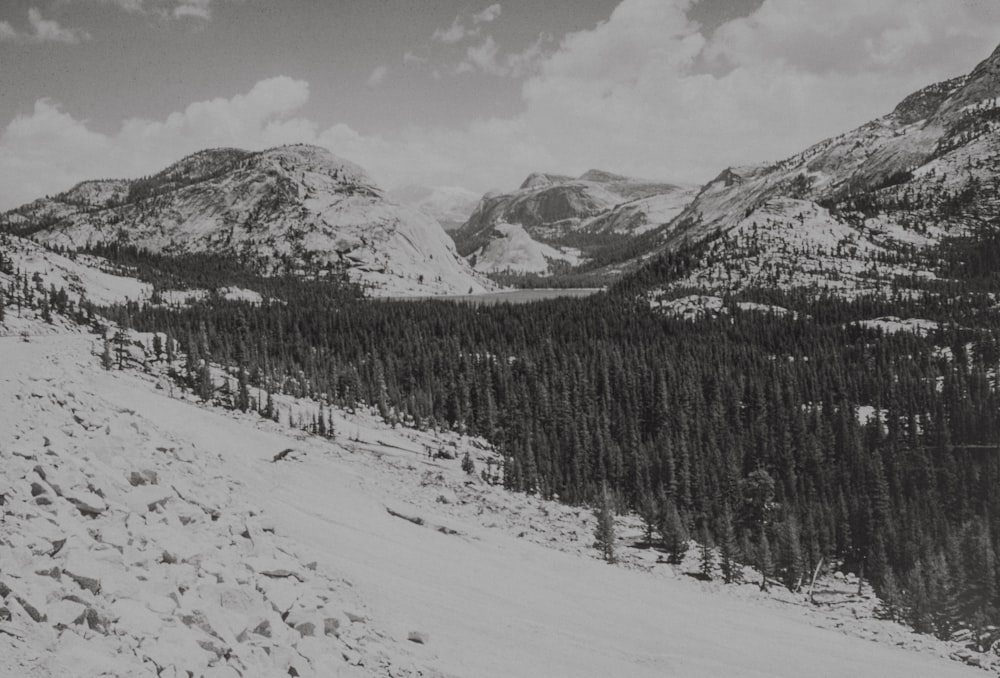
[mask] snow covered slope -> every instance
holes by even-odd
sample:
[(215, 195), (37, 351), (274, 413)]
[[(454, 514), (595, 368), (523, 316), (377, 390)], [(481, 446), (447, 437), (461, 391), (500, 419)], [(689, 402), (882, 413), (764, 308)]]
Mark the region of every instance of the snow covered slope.
[(251, 153), (230, 148), (195, 153), (156, 175), (133, 181), (85, 182), (66, 193), (26, 205), (0, 218), (10, 229), (49, 244), (73, 249), (97, 242), (122, 241), (164, 253), (207, 252), (229, 254), (266, 271), (301, 271), (342, 269), (376, 295), (453, 294), (491, 289), (490, 283), (476, 274), (455, 254), (453, 243), (437, 222), (421, 212), (389, 202), (362, 169), (314, 146), (296, 145)]
[[(591, 170), (576, 178), (536, 173), (526, 178), (519, 189), (510, 193), (485, 195), (466, 223), (453, 234), (459, 253), (469, 258), (478, 270), (548, 273), (601, 256), (637, 237), (670, 221), (685, 208), (694, 195), (693, 189), (638, 180), (597, 170)], [(512, 229), (517, 229), (519, 237), (511, 238)]]
[(140, 372), (103, 372), (91, 336), (64, 334), (30, 341), (0, 338), (0, 400), (0, 490), (5, 496), (0, 578), (0, 676), (224, 676), (567, 677), (850, 676), (881, 678), (970, 676), (983, 674), (935, 655), (947, 652), (929, 640), (924, 654), (894, 646), (914, 644), (898, 627), (879, 625), (867, 641), (851, 634), (859, 622), (830, 610), (817, 614), (783, 600), (744, 599), (731, 591), (639, 568), (611, 567), (594, 557), (589, 512), (503, 492), (461, 472), (457, 460), (429, 460), (423, 452), (427, 444), (469, 449), (481, 465), (484, 453), (460, 438), (391, 428), (363, 415), (336, 414), (341, 443), (331, 443), (252, 416), (205, 409)]

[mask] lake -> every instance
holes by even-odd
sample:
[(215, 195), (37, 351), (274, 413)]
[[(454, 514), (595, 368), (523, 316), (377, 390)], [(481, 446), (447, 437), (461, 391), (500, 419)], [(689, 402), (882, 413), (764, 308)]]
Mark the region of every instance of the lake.
[(488, 293), (468, 295), (439, 296), (399, 297), (390, 298), (394, 300), (410, 301), (431, 299), (491, 305), (501, 303), (527, 303), (565, 297), (571, 297), (576, 298), (590, 296), (603, 290), (600, 288), (551, 288), (549, 289), (519, 289)]

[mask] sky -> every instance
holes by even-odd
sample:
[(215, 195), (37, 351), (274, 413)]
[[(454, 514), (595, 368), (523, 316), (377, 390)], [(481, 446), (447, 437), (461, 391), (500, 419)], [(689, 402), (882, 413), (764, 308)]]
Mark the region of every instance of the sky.
[(923, 86), (968, 72), (1000, 44), (1000, 0), (528, 0), (63, 0), (0, 0), (0, 210), (64, 190), (81, 180), (149, 175), (195, 150), (224, 146), (259, 149), (292, 142), (315, 143), (365, 167), (383, 187), (455, 185), (478, 191), (511, 189), (533, 171), (579, 174), (592, 167), (652, 179), (699, 185), (729, 166), (779, 159), (890, 111), (899, 100)]

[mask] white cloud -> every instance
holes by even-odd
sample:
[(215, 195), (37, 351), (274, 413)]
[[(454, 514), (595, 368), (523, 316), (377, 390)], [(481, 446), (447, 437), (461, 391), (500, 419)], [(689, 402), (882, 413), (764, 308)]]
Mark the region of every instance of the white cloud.
[(375, 67), (366, 82), (367, 87), (373, 89), (378, 88), (384, 81), (388, 71), (387, 67), (383, 65)]
[(152, 14), (168, 19), (173, 18), (177, 19), (190, 18), (201, 20), (209, 20), (212, 16), (212, 5), (215, 0), (71, 0), (79, 3), (84, 1), (117, 6), (124, 11), (133, 13)]
[(8, 21), (0, 21), (0, 42), (13, 41), (17, 39), (19, 34)]
[(44, 18), (37, 8), (31, 7), (28, 11), (28, 21), (29, 29), (23, 32), (19, 31), (6, 21), (0, 22), (0, 42), (10, 42), (33, 43), (53, 42), (67, 44), (76, 44), (91, 39), (90, 34), (81, 29), (64, 27), (54, 20)]
[(317, 138), (317, 128), (309, 120), (291, 117), (309, 98), (308, 83), (284, 77), (260, 81), (246, 94), (194, 103), (160, 121), (135, 118), (124, 121), (116, 134), (106, 135), (90, 130), (85, 122), (75, 119), (50, 100), (39, 100), (31, 113), (14, 118), (0, 134), (0, 209), (9, 208), (43, 195), (67, 189), (77, 182), (88, 178), (138, 176), (155, 172), (186, 154), (205, 148), (228, 146), (256, 149)]
[(478, 13), (472, 16), (472, 22), (475, 24), (492, 22), (501, 15), (501, 5), (498, 3), (494, 3)]
[(456, 16), (452, 24), (447, 28), (438, 28), (432, 34), (431, 39), (448, 44), (453, 44), (462, 41), (471, 32), (463, 24), (460, 16)]
[(434, 31), (431, 37), (432, 41), (437, 41), (447, 44), (455, 44), (470, 39), (478, 37), (481, 32), (480, 24), (492, 22), (501, 15), (501, 7), (500, 3), (495, 3), (468, 17), (468, 21), (472, 27), (466, 25), (466, 20), (461, 14), (456, 16), (448, 28), (439, 28)]
[(410, 50), (409, 50), (404, 53), (402, 61), (404, 65), (425, 63), (428, 58), (417, 55), (417, 54)]
[(174, 7), (172, 13), (175, 18), (189, 17), (205, 20), (211, 19), (211, 10), (210, 6), (211, 0), (187, 0)]
[(501, 77), (520, 77), (535, 71), (546, 55), (546, 45), (552, 42), (553, 38), (550, 34), (542, 33), (533, 44), (520, 52), (501, 55), (497, 44), (492, 36), (487, 35), (481, 43), (469, 46), (466, 50), (465, 57), (454, 70), (456, 74), (480, 72)]
[[(554, 50), (541, 50), (522, 89), (523, 111), (507, 118), (482, 118), (456, 129), (413, 127), (368, 136), (340, 123), (324, 129), (297, 113), (308, 99), (308, 84), (285, 77), (262, 81), (246, 94), (193, 104), (161, 121), (129, 120), (113, 135), (98, 134), (48, 101), (39, 101), (31, 114), (14, 119), (0, 135), (0, 206), (8, 207), (94, 176), (133, 176), (154, 172), (187, 152), (220, 145), (257, 148), (294, 141), (317, 143), (364, 166), (385, 186), (411, 183), (464, 185), (479, 190), (514, 187), (529, 171), (579, 172), (594, 166), (641, 176), (690, 181), (706, 180), (729, 165), (780, 158), (888, 111), (904, 96), (927, 84), (965, 72), (992, 51), (1000, 31), (1000, 13), (987, 4), (960, 0), (843, 0), (837, 3), (816, 3), (805, 0), (767, 0), (752, 16), (723, 25), (707, 38), (687, 16), (691, 0), (624, 0), (606, 21), (591, 29), (563, 36)], [(483, 38), (469, 68), (513, 68), (499, 50)]]

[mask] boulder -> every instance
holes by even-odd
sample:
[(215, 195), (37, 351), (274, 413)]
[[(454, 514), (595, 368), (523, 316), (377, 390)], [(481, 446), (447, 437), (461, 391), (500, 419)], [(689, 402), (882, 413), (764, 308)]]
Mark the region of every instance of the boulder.
[(130, 511), (141, 515), (147, 512), (154, 511), (165, 504), (175, 496), (171, 488), (154, 485), (141, 485), (132, 488), (125, 496), (124, 503)]
[(340, 627), (341, 623), (339, 619), (335, 617), (327, 617), (323, 619), (324, 625), (324, 635), (328, 636), (339, 637), (340, 633)]
[(82, 514), (89, 517), (95, 517), (104, 513), (108, 508), (104, 499), (89, 490), (71, 489), (63, 494), (64, 498), (76, 507), (77, 510)]
[(129, 475), (128, 479), (130, 484), (134, 487), (145, 485), (154, 485), (158, 484), (158, 473), (154, 470), (143, 469), (145, 470), (133, 470)]
[(68, 554), (63, 569), (64, 574), (77, 583), (77, 585), (95, 595), (99, 594), (101, 590), (101, 579), (103, 574), (107, 572), (106, 566), (102, 566), (101, 562), (82, 549), (75, 549)]
[(411, 631), (408, 635), (408, 640), (415, 643), (425, 645), (429, 643), (429, 636), (427, 633), (419, 631)]
[(66, 626), (70, 626), (77, 623), (82, 623), (84, 615), (86, 611), (86, 606), (78, 602), (68, 599), (64, 599), (49, 605), (47, 609), (48, 617), (49, 622), (55, 626), (61, 625)]
[(134, 600), (120, 599), (111, 604), (110, 611), (117, 620), (118, 627), (131, 635), (142, 638), (155, 637), (163, 626), (163, 622), (161, 618), (141, 603)]
[(316, 636), (316, 624), (312, 621), (303, 621), (294, 626), (295, 630), (303, 637), (312, 637)]
[(262, 577), (258, 581), (258, 587), (264, 594), (268, 602), (278, 614), (284, 615), (289, 612), (303, 593), (302, 587), (293, 579), (278, 579)]

